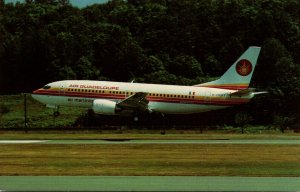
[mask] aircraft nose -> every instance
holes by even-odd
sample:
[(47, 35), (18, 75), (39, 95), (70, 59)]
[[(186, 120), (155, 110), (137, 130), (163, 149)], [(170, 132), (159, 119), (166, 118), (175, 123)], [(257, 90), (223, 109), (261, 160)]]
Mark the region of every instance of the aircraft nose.
[(33, 98), (37, 100), (37, 96), (38, 95), (34, 94), (34, 91), (31, 95)]
[(38, 94), (39, 94), (40, 90), (41, 89), (36, 89), (38, 90), (34, 90), (31, 95), (34, 99), (39, 101), (39, 97), (40, 98)]
[(35, 90), (31, 93), (33, 94), (37, 94), (39, 90), (39, 89)]

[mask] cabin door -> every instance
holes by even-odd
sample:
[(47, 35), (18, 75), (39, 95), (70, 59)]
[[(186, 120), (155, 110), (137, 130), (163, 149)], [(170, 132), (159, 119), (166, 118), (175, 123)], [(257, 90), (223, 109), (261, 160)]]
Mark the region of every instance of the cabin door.
[(64, 84), (61, 84), (59, 87), (59, 95), (61, 96), (65, 96), (65, 88)]

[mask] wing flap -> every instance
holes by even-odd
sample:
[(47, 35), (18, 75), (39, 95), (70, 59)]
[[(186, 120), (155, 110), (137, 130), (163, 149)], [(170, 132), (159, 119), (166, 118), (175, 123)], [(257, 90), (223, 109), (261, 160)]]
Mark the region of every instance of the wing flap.
[(142, 92), (138, 92), (130, 96), (116, 104), (118, 107), (128, 109), (138, 110), (142, 111), (146, 111), (148, 109), (148, 105), (149, 101), (146, 98), (148, 94), (149, 93)]

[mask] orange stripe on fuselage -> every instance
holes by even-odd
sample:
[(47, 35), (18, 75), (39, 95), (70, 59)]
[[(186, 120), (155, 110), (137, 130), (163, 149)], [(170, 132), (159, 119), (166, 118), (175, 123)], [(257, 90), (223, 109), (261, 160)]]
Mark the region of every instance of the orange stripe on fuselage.
[(215, 88), (223, 89), (234, 90), (240, 90), (247, 89), (249, 85), (247, 84), (221, 84), (219, 85), (196, 85), (196, 87), (200, 87)]

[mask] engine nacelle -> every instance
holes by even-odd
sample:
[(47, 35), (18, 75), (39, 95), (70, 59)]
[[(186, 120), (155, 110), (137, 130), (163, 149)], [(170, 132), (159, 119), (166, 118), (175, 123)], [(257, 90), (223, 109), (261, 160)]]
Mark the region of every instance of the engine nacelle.
[(95, 99), (97, 100), (94, 100), (92, 108), (95, 113), (98, 114), (111, 115), (115, 115), (116, 113), (116, 102), (108, 100), (99, 99)]

